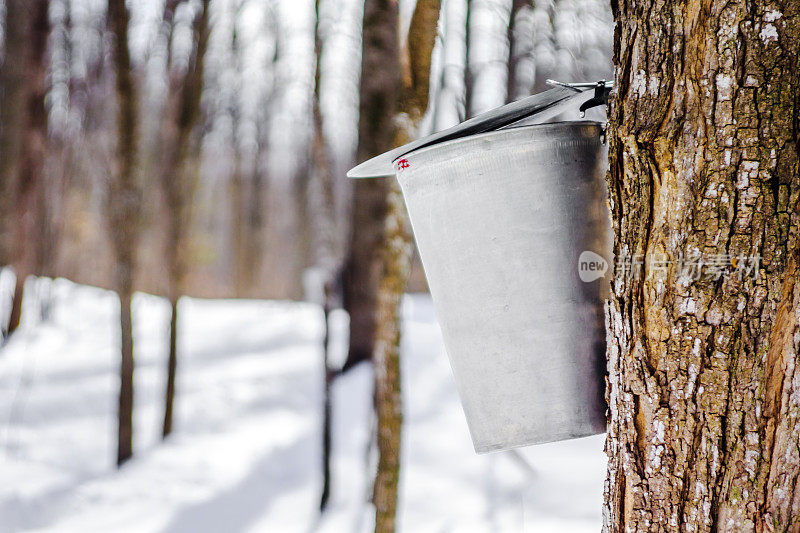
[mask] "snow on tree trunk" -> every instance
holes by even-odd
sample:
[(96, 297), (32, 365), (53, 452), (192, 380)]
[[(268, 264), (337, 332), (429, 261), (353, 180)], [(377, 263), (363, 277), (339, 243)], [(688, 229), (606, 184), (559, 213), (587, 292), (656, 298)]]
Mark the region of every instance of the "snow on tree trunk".
[(795, 0), (732, 2), (719, 0), (659, 3), (614, 1), (616, 86), (610, 109), (609, 151), (610, 155), (609, 194), (614, 230), (617, 273), (607, 314), (610, 416), (607, 449), (609, 459), (604, 518), (607, 531), (799, 531), (800, 527), (800, 341), (800, 288), (797, 284), (800, 114), (800, 5)]

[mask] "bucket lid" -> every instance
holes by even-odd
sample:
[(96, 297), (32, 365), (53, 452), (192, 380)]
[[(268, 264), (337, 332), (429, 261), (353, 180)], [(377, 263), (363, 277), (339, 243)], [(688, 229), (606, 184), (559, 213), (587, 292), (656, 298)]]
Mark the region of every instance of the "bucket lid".
[(453, 127), (414, 141), (368, 160), (351, 169), (346, 175), (351, 178), (368, 178), (395, 175), (394, 161), (401, 157), (419, 149), (444, 142), (472, 135), (496, 130), (515, 125), (524, 120), (526, 124), (542, 123), (568, 109), (577, 107), (582, 112), (589, 108), (606, 103), (612, 84), (608, 81), (602, 80), (595, 83), (564, 83), (547, 80), (555, 88), (530, 96), (479, 115)]

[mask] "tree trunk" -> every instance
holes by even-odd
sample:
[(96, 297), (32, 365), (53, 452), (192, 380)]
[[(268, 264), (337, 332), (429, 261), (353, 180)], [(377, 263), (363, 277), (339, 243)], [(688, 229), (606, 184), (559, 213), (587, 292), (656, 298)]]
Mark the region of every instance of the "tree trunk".
[[(385, 217), (388, 181), (379, 179), (353, 181), (352, 221), (349, 253), (344, 276), (344, 305), (350, 316), (349, 355), (342, 370), (346, 370), (358, 363), (372, 358), (376, 327), (377, 299), (381, 265), (378, 253), (382, 238), (382, 224)], [(395, 0), (365, 0), (362, 36), (363, 40), (358, 156), (360, 162), (393, 148), (395, 127), (394, 122), (400, 85), (400, 78), (397, 6)]]
[[(167, 71), (169, 78), (169, 89), (162, 132), (163, 157), (159, 179), (166, 201), (168, 215), (165, 257), (167, 275), (168, 295), (172, 308), (170, 327), (170, 340), (164, 415), (162, 430), (163, 438), (172, 432), (177, 360), (177, 345), (178, 301), (182, 293), (189, 267), (188, 232), (191, 225), (191, 213), (196, 181), (196, 170), (189, 168), (188, 160), (193, 151), (192, 134), (200, 118), (205, 57), (210, 35), (209, 16), (209, 0), (202, 0), (192, 25), (192, 48), (184, 72), (176, 72), (171, 58), (167, 63)], [(163, 20), (171, 24), (177, 2), (166, 2)]]
[(248, 268), (246, 255), (247, 249), (245, 225), (246, 221), (245, 208), (246, 197), (241, 166), (241, 156), (235, 142), (233, 146), (234, 168), (229, 187), (231, 225), (230, 230), (230, 242), (233, 258), (233, 289), (235, 297), (241, 297), (245, 296), (249, 287), (246, 273)]
[(535, 76), (533, 10), (532, 0), (512, 0), (507, 36), (509, 53), (508, 58), (507, 91), (506, 104), (530, 95), (532, 93)]
[(467, 117), (475, 116), (500, 106), (506, 102), (507, 84), (505, 77), (508, 73), (509, 51), (507, 38), (513, 0), (468, 0), (467, 29)]
[(118, 449), (117, 464), (120, 465), (132, 455), (133, 372), (134, 368), (131, 304), (136, 266), (136, 258), (142, 197), (136, 171), (138, 148), (138, 103), (132, 64), (128, 44), (128, 34), (130, 15), (123, 0), (108, 0), (108, 24), (113, 36), (117, 115), (117, 147), (108, 190), (108, 217), (112, 249), (114, 257), (114, 288), (119, 293), (121, 308), (120, 314), (121, 350), (120, 383), (118, 421)]
[(476, 74), (473, 64), (473, 48), (475, 41), (472, 30), (473, 22), (473, 15), (476, 8), (477, 0), (465, 0), (466, 6), (464, 39), (465, 43), (464, 92), (464, 113), (462, 121), (474, 116), (472, 110), (473, 104), (475, 78)]
[(467, 1), (455, 2), (445, 2), (443, 17), (444, 21), (442, 51), (441, 84), (434, 111), (434, 131), (440, 131), (454, 126), (465, 119), (466, 80), (467, 44)]
[(117, 465), (119, 466), (132, 456), (133, 416), (133, 395), (134, 391), (133, 378), (134, 366), (131, 304), (132, 298), (130, 293), (121, 293), (120, 299), (121, 364), (120, 369), (120, 387), (118, 407), (118, 446)]
[(173, 415), (177, 361), (177, 342), (178, 304), (177, 300), (173, 299), (170, 301), (171, 307), (169, 346), (167, 375), (165, 399), (165, 411), (162, 429), (162, 436), (166, 437), (171, 433), (173, 425)]
[[(376, 508), (375, 531), (381, 533), (395, 532), (400, 470), (402, 414), (400, 351), (401, 329), (401, 304), (410, 269), (412, 242), (410, 227), (401, 191), (395, 179), (377, 178), (388, 183), (387, 212), (382, 227), (381, 269), (377, 306), (377, 319), (375, 354), (375, 396), (378, 432), (378, 468), (373, 490), (373, 500)], [(436, 38), (440, 7), (440, 0), (418, 0), (414, 11), (401, 57), (402, 83), (398, 101), (394, 145), (399, 146), (413, 140), (428, 106), (432, 54)]]
[(610, 156), (609, 193), (615, 237), (616, 272), (607, 314), (609, 387), (608, 475), (606, 484), (604, 522), (608, 531), (800, 531), (800, 357), (800, 286), (797, 281), (800, 180), (800, 5), (794, 0), (732, 2), (650, 2), (612, 1), (616, 22), (616, 93), (610, 107), (609, 152)]
[[(373, 352), (376, 323), (376, 299), (379, 271), (379, 260), (376, 253), (380, 245), (381, 231), (381, 222), (385, 214), (386, 182), (381, 180), (358, 180), (353, 183), (352, 215), (349, 257), (345, 266), (343, 281), (343, 301), (350, 318), (349, 329), (349, 347), (348, 356), (342, 369), (344, 371), (363, 361), (371, 361)], [(362, 161), (391, 148), (386, 144), (386, 148), (357, 159)]]
[[(249, 274), (252, 266), (249, 262), (248, 251), (252, 235), (248, 233), (248, 215), (246, 207), (251, 192), (245, 185), (245, 180), (243, 168), (242, 145), (240, 135), (242, 112), (241, 98), (238, 91), (234, 91), (228, 104), (230, 110), (232, 135), (231, 140), (231, 151), (233, 159), (233, 171), (230, 178), (229, 190), (231, 223), (230, 228), (230, 243), (233, 266), (233, 289), (235, 297), (244, 297), (251, 288), (252, 279)], [(240, 77), (242, 72), (242, 56), (239, 30), (241, 6), (234, 3), (231, 7), (233, 22), (233, 27), (231, 31), (230, 56), (234, 76)]]
[(0, 155), (0, 205), (2, 218), (0, 226), (0, 261), (4, 264), (10, 264), (13, 260), (13, 249), (15, 221), (16, 189), (17, 178), (22, 147), (22, 132), (25, 125), (25, 77), (28, 64), (25, 51), (29, 48), (26, 26), (26, 12), (21, 8), (24, 2), (20, 0), (10, 0), (5, 3), (4, 38), (4, 50), (0, 72)]
[(320, 501), (320, 510), (325, 511), (330, 494), (331, 480), (330, 458), (331, 454), (331, 385), (335, 374), (330, 367), (329, 348), (330, 328), (329, 317), (340, 288), (338, 284), (339, 273), (338, 234), (336, 229), (334, 177), (330, 152), (324, 131), (321, 103), (322, 55), (324, 41), (321, 28), (320, 0), (315, 1), (315, 26), (314, 30), (316, 66), (314, 91), (312, 103), (313, 133), (311, 157), (311, 180), (317, 192), (316, 202), (310, 212), (313, 219), (312, 229), (315, 241), (313, 245), (315, 266), (321, 270), (323, 276), (324, 296), (323, 308), (324, 316), (324, 332), (322, 348), (323, 384), (323, 408), (322, 441), (323, 455), (322, 459), (323, 483)]
[(323, 348), (322, 352), (323, 356), (323, 365), (324, 381), (323, 397), (322, 452), (322, 460), (323, 480), (320, 501), (320, 511), (325, 511), (330, 496), (331, 480), (331, 469), (330, 465), (332, 440), (332, 432), (331, 417), (332, 413), (331, 392), (331, 387), (334, 375), (330, 368), (329, 359), (330, 329), (330, 307), (326, 301), (323, 307), (324, 323)]
[(43, 201), (44, 169), (48, 138), (48, 125), (45, 99), (47, 92), (47, 45), (50, 29), (48, 0), (23, 1), (11, 0), (6, 3), (7, 29), (13, 25), (5, 39), (6, 51), (2, 77), (3, 86), (8, 92), (4, 95), (3, 112), (3, 131), (3, 159), (7, 152), (9, 160), (1, 164), (5, 191), (12, 203), (3, 201), (10, 217), (6, 222), (11, 230), (7, 236), (9, 256), (17, 277), (7, 333), (12, 334), (20, 324), (25, 279), (39, 270), (44, 261), (41, 253), (44, 236), (40, 223), (46, 218), (41, 214), (45, 207)]
[(14, 291), (12, 295), (11, 307), (8, 324), (5, 330), (5, 335), (10, 335), (17, 330), (21, 322), (22, 307), (22, 303), (24, 292), (24, 287), (26, 276), (19, 272), (15, 272), (15, 282)]
[(400, 306), (410, 268), (411, 240), (402, 194), (393, 178), (389, 183), (389, 209), (386, 219), (384, 241), (382, 252), (383, 262), (378, 297), (378, 314), (380, 318), (376, 332), (375, 365), (375, 401), (377, 416), (378, 437), (377, 441), (379, 457), (376, 477), (373, 489), (373, 500), (376, 509), (375, 528), (376, 533), (395, 532), (395, 526), (400, 472), (402, 415), (400, 363), (400, 345), (401, 327)]

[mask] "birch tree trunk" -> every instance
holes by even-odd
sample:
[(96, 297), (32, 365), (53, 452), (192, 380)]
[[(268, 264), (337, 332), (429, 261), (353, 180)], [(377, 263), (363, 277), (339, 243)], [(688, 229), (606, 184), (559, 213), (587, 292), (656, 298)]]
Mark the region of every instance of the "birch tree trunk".
[(317, 191), (316, 200), (311, 207), (313, 243), (313, 264), (322, 271), (324, 291), (323, 311), (324, 315), (324, 331), (322, 347), (322, 363), (324, 379), (323, 390), (322, 464), (323, 470), (323, 483), (319, 509), (324, 512), (330, 495), (331, 481), (331, 468), (330, 462), (332, 446), (331, 423), (331, 386), (335, 374), (329, 363), (329, 317), (338, 288), (336, 281), (338, 274), (338, 255), (335, 207), (335, 180), (331, 155), (323, 126), (323, 119), (321, 106), (322, 88), (322, 65), (324, 42), (320, 0), (315, 0), (314, 46), (315, 50), (315, 76), (312, 102), (313, 136), (311, 150), (311, 185)]
[(721, 0), (657, 2), (612, 1), (616, 22), (615, 54), (616, 88), (611, 107), (609, 197), (612, 213), (617, 271), (607, 315), (609, 334), (609, 402), (608, 465), (604, 520), (607, 531), (800, 531), (800, 327), (800, 286), (797, 281), (800, 174), (800, 5), (796, 0), (729, 2)]
[(433, 109), (434, 113), (433, 121), (434, 131), (440, 131), (456, 125), (465, 118), (466, 85), (467, 43), (467, 0), (444, 2), (442, 15), (443, 21), (442, 59), (440, 88), (436, 104)]
[(535, 79), (533, 1), (529, 0), (512, 0), (507, 36), (509, 52), (508, 59), (507, 89), (506, 104), (524, 97), (529, 96), (532, 92)]

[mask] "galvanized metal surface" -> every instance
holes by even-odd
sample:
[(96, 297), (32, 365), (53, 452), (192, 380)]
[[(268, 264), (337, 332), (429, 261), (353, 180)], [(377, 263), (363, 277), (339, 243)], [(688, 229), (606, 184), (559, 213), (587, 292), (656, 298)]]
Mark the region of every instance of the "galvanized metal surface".
[(363, 162), (349, 171), (346, 175), (351, 178), (367, 178), (394, 175), (394, 161), (401, 157), (419, 149), (459, 138), (503, 128), (522, 120), (531, 119), (539, 123), (546, 121), (569, 109), (577, 110), (585, 103), (594, 97), (595, 93), (593, 89), (597, 84), (562, 84), (554, 88), (492, 110), (465, 121), (453, 127), (417, 140)]
[(610, 233), (604, 186), (606, 159), (599, 123), (575, 122), (520, 127), (462, 138), (414, 151), (396, 162), (397, 175), (402, 188), (475, 449), (482, 452), (584, 436), (605, 431), (605, 405), (603, 397), (605, 342), (602, 307), (606, 284), (603, 280), (584, 283), (578, 276), (578, 257), (587, 250), (609, 258)]

